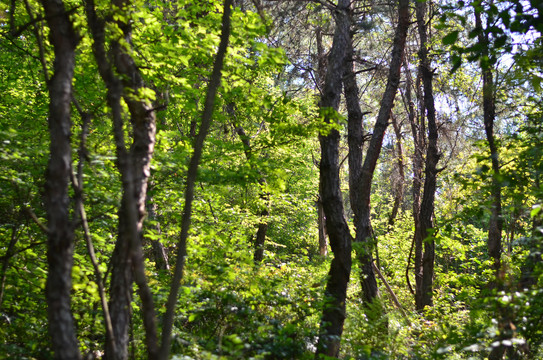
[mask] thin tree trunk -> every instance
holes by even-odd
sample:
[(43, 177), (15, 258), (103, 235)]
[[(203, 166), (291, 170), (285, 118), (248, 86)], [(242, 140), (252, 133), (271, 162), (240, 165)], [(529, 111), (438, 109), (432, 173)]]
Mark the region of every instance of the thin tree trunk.
[(326, 222), (326, 218), (324, 213), (324, 209), (322, 203), (321, 191), (319, 189), (319, 193), (317, 201), (318, 226), (319, 244), (319, 255), (325, 257), (328, 253), (326, 238), (327, 234), (325, 220)]
[[(319, 337), (316, 354), (317, 358), (322, 354), (336, 358), (339, 354), (340, 343), (346, 312), (346, 293), (351, 271), (351, 244), (352, 238), (345, 218), (340, 184), (339, 169), (339, 149), (340, 135), (338, 131), (334, 129), (328, 134), (319, 136), (321, 147), (320, 174), (320, 186), (330, 245), (334, 256), (332, 260), (325, 292), (325, 302), (321, 319)], [(328, 64), (320, 104), (321, 111), (327, 124), (333, 122), (340, 102), (345, 60), (350, 42), (350, 0), (339, 0), (334, 13), (336, 25), (332, 46), (328, 59)]]
[(388, 225), (389, 229), (391, 229), (395, 223), (395, 219), (398, 213), (401, 203), (403, 199), (405, 178), (404, 165), (403, 150), (401, 132), (401, 128), (393, 112), (391, 112), (391, 120), (393, 127), (396, 139), (396, 153), (398, 170), (398, 174), (399, 178), (393, 182), (393, 186), (394, 200), (393, 208), (390, 215), (389, 214)]
[(225, 0), (222, 21), (220, 44), (219, 45), (207, 91), (207, 93), (199, 131), (194, 144), (194, 151), (191, 158), (187, 174), (187, 183), (185, 191), (185, 202), (180, 234), (178, 244), (176, 264), (166, 307), (166, 312), (163, 319), (162, 341), (159, 355), (157, 359), (162, 360), (167, 360), (169, 356), (171, 345), (171, 337), (175, 310), (178, 294), (183, 276), (183, 272), (185, 261), (188, 235), (191, 222), (192, 207), (192, 203), (194, 195), (194, 187), (196, 180), (198, 167), (202, 154), (204, 142), (208, 132), (211, 123), (216, 94), (220, 85), (223, 65), (229, 41), (231, 20), (230, 16), (231, 12), (232, 0)]
[[(316, 31), (317, 59), (316, 85), (322, 96), (327, 69), (327, 62), (322, 41), (322, 28), (318, 27)], [(319, 254), (325, 257), (328, 253), (328, 249), (326, 239), (327, 235), (326, 224), (326, 217), (324, 211), (322, 200), (322, 193), (321, 184), (319, 184), (319, 190), (317, 202), (318, 227), (319, 243)]]
[[(493, 133), (493, 129), (496, 111), (495, 106), (493, 73), (489, 60), (491, 56), (489, 50), (490, 45), (488, 35), (483, 27), (480, 10), (476, 8), (474, 12), (475, 16), (475, 25), (478, 30), (478, 40), (482, 47), (482, 58), (486, 58), (488, 62), (485, 64), (481, 59), (481, 72), (483, 84), (483, 113), (485, 132), (489, 146), (492, 168), (492, 179), (491, 190), (492, 206), (488, 234), (487, 245), (489, 254), (493, 261), (493, 269), (495, 273), (495, 279), (489, 284), (490, 288), (495, 288), (500, 287), (503, 281), (503, 275), (501, 269), (502, 235), (503, 221), (501, 207), (501, 185), (499, 179), (500, 173), (499, 156)], [(499, 324), (502, 329), (497, 340), (502, 340), (512, 335), (511, 323), (508, 318), (507, 310), (499, 303), (498, 308)], [(502, 344), (493, 348), (489, 354), (489, 360), (495, 360), (502, 359), (506, 349)]]
[[(412, 198), (413, 196), (412, 208), (415, 233), (413, 237), (407, 262), (406, 270), (405, 274), (408, 287), (411, 293), (415, 296), (415, 292), (412, 287), (409, 272), (414, 248), (416, 247), (417, 232), (420, 232), (419, 211), (420, 213), (420, 196), (422, 180), (422, 167), (423, 161), (422, 156), (423, 146), (420, 137), (420, 128), (417, 122), (417, 117), (415, 111), (415, 105), (412, 98), (412, 87), (413, 87), (411, 74), (407, 62), (404, 66), (406, 77), (406, 90), (405, 94), (407, 106), (409, 123), (410, 123), (414, 146), (414, 149), (412, 165), (413, 178), (412, 187)], [(415, 259), (418, 254), (417, 249), (415, 249)], [(417, 263), (417, 258), (414, 262)]]
[[(493, 170), (491, 187), (492, 209), (489, 225), (488, 238), (487, 245), (490, 257), (493, 259), (493, 268), (495, 272), (496, 280), (498, 283), (501, 277), (500, 273), (502, 245), (502, 235), (503, 223), (501, 207), (501, 185), (499, 181), (500, 173), (499, 156), (493, 133), (493, 129), (495, 117), (494, 83), (492, 69), (489, 64), (483, 65), (482, 63), (481, 68), (483, 84), (483, 112), (485, 132), (490, 150), (492, 169)], [(482, 55), (489, 58), (489, 43), (488, 36), (485, 35), (481, 19), (481, 14), (476, 9), (475, 14), (476, 27), (479, 29), (478, 41), (483, 45), (483, 51)]]
[(103, 313), (106, 330), (106, 337), (110, 342), (108, 345), (114, 349), (115, 345), (113, 332), (113, 328), (110, 315), (104, 283), (104, 279), (97, 259), (95, 253), (89, 226), (84, 206), (83, 187), (83, 166), (84, 162), (87, 157), (86, 143), (89, 131), (91, 119), (91, 115), (83, 111), (78, 102), (73, 99), (72, 100), (78, 111), (82, 119), (80, 142), (78, 153), (79, 160), (78, 161), (76, 174), (72, 173), (72, 185), (74, 192), (74, 197), (75, 209), (79, 215), (83, 230), (83, 234), (87, 247), (88, 254), (94, 269), (95, 281), (97, 285)]
[[(160, 240), (156, 239), (149, 239), (151, 246), (152, 252), (150, 256), (154, 260), (156, 270), (160, 271), (163, 270), (169, 270), (170, 268), (168, 257), (166, 249)], [(147, 214), (148, 219), (155, 222), (154, 228), (159, 236), (161, 233), (161, 228), (159, 220), (158, 222), (157, 209), (158, 207), (152, 196), (149, 195), (149, 193), (154, 186), (154, 184), (150, 182), (149, 186), (148, 197), (146, 202)]]
[[(269, 211), (268, 209), (269, 195), (265, 190), (267, 182), (264, 176), (261, 173), (258, 182), (260, 188), (259, 193), (259, 198), (264, 204), (260, 205), (261, 209), (259, 213), (259, 221), (256, 235), (254, 243), (255, 248), (253, 258), (255, 263), (258, 263), (262, 261), (264, 257), (265, 240), (268, 227), (268, 221)], [(248, 162), (252, 165), (253, 151), (249, 138), (242, 127), (238, 124), (234, 122), (235, 130), (243, 144), (245, 156)], [(228, 111), (232, 116), (235, 116), (233, 104), (229, 104)]]
[(0, 311), (1, 311), (3, 303), (4, 294), (7, 275), (7, 271), (9, 264), (10, 259), (16, 254), (15, 247), (20, 237), (19, 226), (18, 224), (13, 224), (12, 231), (10, 241), (8, 245), (5, 254), (1, 258), (0, 283)]
[(378, 289), (372, 265), (372, 256), (373, 246), (370, 211), (370, 202), (372, 179), (382, 146), (383, 140), (399, 83), (402, 62), (410, 19), (408, 6), (410, 0), (399, 0), (398, 13), (398, 23), (395, 34), (391, 60), (387, 83), (381, 102), (380, 108), (361, 172), (353, 190), (357, 193), (359, 203), (359, 218), (355, 219), (356, 235), (355, 241), (363, 243), (363, 250), (358, 252), (357, 257), (362, 269), (362, 286), (364, 299), (370, 304), (378, 295)]
[(70, 217), (70, 201), (68, 190), (72, 164), (71, 151), (71, 105), (73, 90), (72, 84), (75, 64), (75, 51), (79, 40), (62, 0), (42, 1), (50, 31), (50, 40), (54, 48), (55, 59), (54, 64), (54, 74), (48, 82), (50, 100), (49, 111), (50, 154), (46, 176), (45, 197), (48, 225), (48, 274), (46, 288), (51, 345), (55, 359), (80, 359), (81, 357), (71, 310), (71, 274), (73, 262), (74, 230)]
[(424, 107), (426, 111), (426, 118), (428, 122), (428, 139), (425, 166), (425, 176), (423, 196), (419, 213), (420, 231), (416, 234), (420, 237), (416, 239), (416, 243), (420, 245), (423, 244), (423, 252), (420, 258), (420, 263), (416, 263), (417, 272), (416, 275), (417, 282), (416, 291), (416, 306), (417, 310), (421, 310), (426, 306), (432, 306), (432, 293), (434, 270), (435, 246), (432, 233), (433, 223), (434, 203), (436, 188), (437, 166), (440, 156), (437, 145), (438, 138), (438, 134), (433, 93), (433, 75), (430, 62), (428, 58), (427, 39), (427, 27), (425, 22), (426, 2), (416, 2), (416, 9), (417, 22), (420, 41), (420, 46), (419, 55), (420, 63), (419, 67), (424, 89)]

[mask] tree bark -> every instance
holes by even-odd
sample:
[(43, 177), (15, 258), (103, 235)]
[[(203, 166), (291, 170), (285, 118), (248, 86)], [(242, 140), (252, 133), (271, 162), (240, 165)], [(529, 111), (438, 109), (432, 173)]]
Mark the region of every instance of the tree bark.
[(353, 190), (357, 193), (357, 200), (360, 204), (356, 205), (359, 209), (359, 216), (355, 218), (356, 236), (355, 241), (363, 244), (362, 250), (358, 252), (357, 257), (362, 269), (362, 286), (364, 299), (370, 304), (378, 295), (378, 289), (372, 265), (372, 257), (373, 245), (370, 212), (370, 202), (372, 179), (382, 146), (383, 140), (399, 83), (403, 56), (410, 19), (408, 6), (410, 0), (399, 0), (398, 13), (398, 23), (395, 33), (390, 66), (386, 87), (381, 102), (380, 108), (366, 155), (359, 178), (355, 182), (356, 186)]
[(230, 16), (231, 12), (232, 0), (225, 0), (222, 22), (220, 42), (214, 64), (213, 69), (208, 87), (199, 131), (194, 144), (194, 151), (190, 161), (187, 176), (185, 194), (185, 202), (178, 245), (176, 264), (166, 307), (166, 312), (163, 318), (162, 340), (158, 360), (167, 360), (169, 356), (171, 345), (171, 337), (173, 325), (175, 309), (177, 302), (177, 298), (181, 283), (185, 262), (187, 242), (191, 221), (192, 207), (192, 203), (194, 196), (194, 188), (196, 180), (198, 167), (202, 154), (204, 142), (208, 132), (211, 123), (216, 94), (220, 85), (223, 65), (227, 50), (230, 33), (231, 20)]
[(73, 92), (72, 84), (75, 64), (75, 52), (79, 39), (62, 1), (42, 1), (50, 31), (50, 40), (54, 48), (54, 73), (47, 83), (50, 98), (49, 111), (50, 155), (46, 174), (45, 197), (48, 225), (48, 273), (46, 291), (51, 344), (55, 359), (81, 359), (71, 308), (71, 274), (73, 262), (74, 228), (70, 215), (70, 200), (68, 190), (72, 164), (71, 151), (71, 104)]
[(319, 249), (319, 255), (325, 257), (328, 253), (327, 243), (326, 240), (327, 234), (325, 220), (326, 222), (326, 218), (324, 212), (321, 195), (321, 191), (319, 189), (319, 193), (317, 202), (318, 227)]
[[(411, 266), (411, 262), (416, 240), (420, 231), (420, 223), (419, 219), (420, 207), (420, 196), (422, 184), (422, 173), (423, 159), (422, 154), (424, 146), (420, 134), (420, 127), (417, 122), (417, 118), (415, 111), (415, 105), (412, 96), (412, 90), (413, 84), (411, 75), (408, 64), (406, 62), (404, 66), (406, 77), (406, 85), (405, 100), (407, 104), (408, 116), (412, 134), (414, 147), (412, 166), (413, 179), (412, 184), (412, 195), (413, 199), (412, 204), (412, 209), (414, 225), (414, 234), (411, 245), (406, 268), (406, 279), (410, 292), (415, 296), (415, 292), (412, 287), (409, 272)], [(417, 263), (418, 247), (415, 251), (415, 264)]]
[[(495, 272), (496, 281), (500, 281), (500, 276), (502, 244), (502, 236), (503, 222), (501, 206), (501, 185), (499, 180), (500, 174), (499, 155), (493, 133), (493, 129), (496, 109), (495, 109), (494, 86), (493, 73), (489, 63), (485, 65), (481, 62), (481, 72), (483, 84), (483, 113), (485, 132), (487, 139), (490, 152), (492, 168), (492, 175), (491, 194), (492, 202), (491, 215), (489, 225), (487, 245), (489, 254), (493, 261), (493, 268)], [(475, 10), (475, 17), (476, 26), (479, 30), (478, 41), (483, 44), (482, 56), (490, 60), (489, 47), (489, 40), (483, 28), (480, 11)]]
[[(266, 204), (261, 205), (261, 209), (259, 212), (259, 221), (254, 244), (255, 246), (253, 259), (256, 264), (262, 261), (264, 257), (264, 248), (266, 235), (268, 227), (268, 220), (269, 212), (268, 207), (269, 195), (264, 189), (267, 183), (262, 173), (258, 183), (260, 187), (259, 196), (260, 200)], [(244, 148), (244, 151), (247, 161), (252, 164), (253, 151), (250, 142), (250, 138), (246, 134), (243, 128), (239, 124), (235, 124), (235, 130), (243, 144)], [(233, 113), (233, 108), (231, 112)]]
[[(318, 27), (316, 30), (317, 60), (316, 85), (322, 96), (327, 69), (327, 60), (324, 49), (322, 39), (322, 28)], [(327, 240), (326, 217), (324, 211), (322, 200), (322, 184), (319, 184), (319, 191), (316, 206), (317, 204), (319, 246), (319, 254), (325, 257), (328, 253)]]
[[(475, 7), (475, 25), (478, 30), (478, 41), (482, 46), (481, 61), (480, 65), (483, 84), (483, 115), (485, 132), (490, 152), (492, 170), (491, 197), (492, 201), (487, 243), (488, 252), (493, 262), (492, 266), (495, 273), (495, 279), (488, 284), (491, 289), (500, 287), (503, 282), (503, 274), (501, 269), (502, 236), (503, 222), (501, 204), (501, 185), (499, 180), (500, 174), (499, 155), (493, 132), (496, 108), (495, 109), (494, 86), (493, 74), (491, 64), (490, 44), (488, 34), (483, 27), (480, 10)], [(511, 328), (511, 323), (508, 319), (509, 315), (501, 304), (498, 304), (499, 325), (502, 329), (497, 340), (502, 340), (511, 336), (515, 332)], [(494, 360), (502, 359), (506, 349), (502, 344), (490, 350), (489, 359)]]
[(420, 311), (426, 306), (432, 306), (432, 291), (434, 271), (435, 245), (432, 232), (435, 194), (436, 190), (437, 165), (440, 155), (437, 145), (438, 137), (433, 91), (433, 74), (428, 56), (427, 41), (427, 26), (425, 22), (426, 2), (416, 2), (416, 9), (417, 23), (420, 41), (419, 59), (420, 63), (419, 67), (424, 89), (424, 106), (428, 123), (428, 139), (425, 164), (425, 177), (423, 194), (419, 216), (420, 231), (416, 232), (416, 237), (417, 250), (422, 252), (422, 256), (417, 256), (419, 260), (416, 264), (416, 309)]
[(398, 173), (399, 178), (392, 183), (393, 189), (394, 199), (393, 208), (389, 216), (388, 225), (389, 229), (393, 228), (394, 223), (402, 202), (404, 194), (405, 173), (404, 168), (404, 161), (402, 141), (401, 130), (401, 124), (399, 124), (393, 112), (391, 112), (391, 120), (393, 127), (396, 139), (396, 145)]
[[(346, 293), (351, 271), (351, 244), (352, 238), (345, 218), (340, 184), (339, 169), (339, 149), (340, 135), (338, 131), (334, 129), (327, 134), (319, 136), (321, 147), (320, 174), (320, 186), (330, 245), (334, 256), (332, 260), (325, 292), (326, 297), (321, 320), (316, 355), (317, 359), (320, 354), (337, 358), (339, 354), (340, 343), (346, 312)], [(344, 64), (350, 42), (350, 0), (339, 0), (333, 14), (336, 24), (332, 47), (328, 57), (328, 64), (320, 103), (320, 107), (326, 123), (334, 122), (340, 102)]]
[[(118, 237), (112, 259), (112, 274), (110, 286), (110, 309), (116, 348), (109, 346), (113, 341), (107, 341), (106, 358), (123, 360), (128, 358), (129, 331), (131, 318), (132, 286), (134, 280), (138, 286), (138, 293), (142, 302), (143, 320), (146, 336), (147, 353), (149, 358), (156, 358), (158, 351), (158, 341), (153, 298), (146, 279), (142, 246), (143, 236), (142, 230), (148, 179), (150, 172), (150, 162), (154, 148), (156, 131), (155, 116), (151, 103), (145, 99), (136, 99), (123, 89), (130, 89), (131, 94), (136, 94), (143, 86), (143, 80), (134, 61), (118, 40), (112, 40), (106, 53), (105, 21), (97, 16), (93, 0), (88, 0), (87, 5), (87, 16), (94, 39), (93, 49), (100, 73), (108, 89), (107, 100), (112, 112), (114, 135), (116, 147), (117, 165), (120, 171), (123, 189), (119, 218)], [(128, 151), (124, 137), (124, 123), (120, 97), (123, 97), (128, 107), (133, 135), (133, 141)], [(130, 44), (131, 36), (130, 24), (118, 21), (117, 25), (123, 32), (125, 44)], [(114, 2), (119, 9), (127, 8), (127, 3), (122, 0)]]
[[(155, 269), (158, 271), (169, 270), (170, 268), (167, 251), (161, 241), (157, 239), (150, 239), (151, 246), (152, 252), (150, 256), (154, 261), (155, 265)], [(148, 197), (146, 202), (147, 214), (147, 218), (152, 221), (156, 223), (154, 227), (157, 232), (157, 234), (161, 234), (161, 226), (157, 215), (157, 211), (158, 207), (152, 196), (149, 195), (149, 193), (154, 186), (154, 184), (150, 182), (149, 186)]]

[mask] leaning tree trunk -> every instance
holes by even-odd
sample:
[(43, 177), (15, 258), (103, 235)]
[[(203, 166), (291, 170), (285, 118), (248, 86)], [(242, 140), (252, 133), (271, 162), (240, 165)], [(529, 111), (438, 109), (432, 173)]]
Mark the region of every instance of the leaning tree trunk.
[(370, 212), (370, 202), (372, 179), (380, 153), (384, 136), (399, 84), (403, 56), (410, 19), (408, 6), (410, 0), (399, 0), (398, 13), (398, 23), (395, 33), (390, 66), (386, 87), (381, 102), (380, 108), (366, 155), (359, 177), (355, 182), (356, 186), (351, 190), (357, 193), (357, 206), (360, 215), (355, 219), (356, 235), (355, 241), (362, 243), (364, 248), (356, 254), (362, 269), (362, 288), (365, 301), (371, 303), (378, 295), (378, 289), (372, 265), (373, 261), (372, 257), (373, 245)]
[[(316, 356), (322, 354), (336, 358), (339, 354), (340, 343), (346, 312), (346, 293), (351, 271), (351, 235), (345, 218), (340, 184), (339, 169), (339, 149), (340, 135), (338, 131), (334, 129), (327, 134), (319, 137), (321, 148), (320, 173), (320, 186), (324, 213), (326, 217), (326, 227), (328, 231), (329, 240), (334, 257), (331, 264), (325, 294), (326, 298), (321, 319), (320, 330)], [(340, 102), (345, 60), (350, 41), (350, 0), (339, 0), (334, 13), (336, 24), (332, 47), (328, 59), (328, 64), (320, 104), (321, 111), (327, 123), (334, 122)]]
[(426, 2), (416, 2), (416, 9), (417, 23), (420, 41), (419, 57), (420, 63), (419, 67), (424, 89), (424, 106), (428, 123), (428, 139), (425, 166), (425, 175), (423, 195), (419, 214), (420, 231), (416, 232), (417, 238), (415, 238), (417, 254), (422, 253), (417, 259), (421, 259), (415, 264), (416, 288), (416, 309), (421, 310), (426, 306), (432, 306), (432, 291), (434, 271), (435, 245), (432, 232), (435, 194), (436, 190), (437, 165), (440, 156), (437, 145), (438, 134), (433, 93), (433, 74), (428, 56), (427, 41), (427, 26), (425, 22)]
[(222, 20), (220, 41), (208, 87), (198, 134), (194, 143), (194, 151), (191, 158), (187, 174), (185, 193), (185, 202), (181, 225), (181, 230), (177, 246), (177, 257), (169, 295), (166, 306), (166, 312), (163, 318), (162, 340), (158, 360), (167, 360), (171, 349), (171, 342), (174, 318), (178, 295), (182, 280), (185, 261), (187, 254), (187, 241), (191, 223), (192, 207), (192, 203), (194, 196), (194, 188), (197, 176), (198, 168), (203, 150), (204, 142), (210, 127), (212, 118), (216, 95), (221, 82), (223, 63), (227, 51), (230, 34), (231, 22), (232, 0), (225, 0)]
[(50, 40), (54, 48), (54, 73), (47, 83), (50, 99), (49, 114), (50, 154), (46, 176), (45, 197), (48, 225), (48, 274), (46, 288), (46, 294), (48, 309), (49, 331), (51, 338), (51, 344), (55, 359), (81, 359), (71, 308), (71, 274), (73, 262), (74, 228), (70, 216), (70, 200), (68, 190), (72, 164), (71, 153), (71, 104), (73, 93), (72, 83), (75, 63), (75, 54), (78, 38), (68, 14), (62, 1), (42, 1), (50, 31)]

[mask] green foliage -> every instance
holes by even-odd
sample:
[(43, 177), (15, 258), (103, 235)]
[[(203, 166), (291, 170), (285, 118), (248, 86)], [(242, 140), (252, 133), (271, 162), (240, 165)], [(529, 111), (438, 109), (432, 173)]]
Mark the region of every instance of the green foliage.
[[(361, 301), (356, 260), (351, 279), (341, 357), (347, 359), (483, 359), (498, 342), (510, 349), (510, 356), (542, 357), (542, 252), (543, 158), (541, 96), (541, 37), (536, 37), (515, 49), (513, 38), (542, 27), (536, 4), (500, 1), (496, 3), (460, 2), (439, 9), (442, 22), (434, 25), (431, 49), (437, 96), (444, 170), (438, 175), (434, 230), (436, 257), (433, 307), (416, 314), (406, 272), (413, 235), (411, 156), (415, 145), (404, 123), (402, 130), (405, 175), (404, 196), (393, 226), (389, 222), (397, 173), (397, 147), (387, 135), (372, 189), (372, 222), (380, 270), (404, 309), (405, 315), (392, 302), (391, 296), (381, 281), (379, 305), (384, 314)], [(318, 255), (316, 200), (318, 196), (318, 136), (337, 131), (345, 138), (345, 111), (317, 110), (315, 85), (309, 85), (315, 59), (313, 38), (301, 30), (299, 16), (305, 16), (304, 24), (323, 30), (324, 47), (329, 45), (333, 17), (324, 4), (277, 4), (276, 15), (284, 17), (283, 29), (272, 25), (243, 1), (232, 13), (232, 33), (212, 125), (198, 175), (186, 269), (174, 327), (173, 359), (312, 359), (317, 340), (329, 259)], [(23, 2), (0, 3), (0, 253), (2, 296), (0, 303), (0, 358), (51, 358), (44, 291), (47, 274), (46, 216), (42, 199), (49, 147), (47, 86), (43, 71), (51, 76), (52, 52), (40, 4), (28, 1), (35, 21), (31, 20)], [(106, 40), (118, 40), (136, 61), (146, 84), (128, 97), (145, 101), (156, 109), (158, 134), (153, 157), (144, 232), (146, 271), (160, 317), (164, 312), (172, 270), (159, 269), (153, 245), (160, 243), (173, 263), (184, 203), (185, 179), (220, 34), (222, 2), (211, 0), (194, 2), (184, 1), (134, 1), (127, 9), (117, 9), (109, 1), (97, 1), (98, 12), (108, 18)], [(111, 257), (116, 242), (121, 185), (105, 92), (91, 49), (92, 41), (82, 4), (70, 0), (71, 17), (80, 33), (73, 90), (80, 107), (92, 117), (85, 153), (78, 152), (83, 119), (74, 105), (72, 119), (73, 170), (82, 161), (85, 208), (99, 265), (109, 287)], [(504, 230), (504, 283), (501, 289), (490, 291), (486, 286), (494, 276), (486, 245), (492, 173), (487, 145), (482, 139), (481, 104), (472, 93), (478, 87), (475, 68), (464, 59), (496, 67), (500, 87), (495, 90), (498, 108), (496, 137), (500, 151)], [(80, 222), (74, 222), (77, 240), (74, 249), (72, 307), (82, 353), (103, 352), (105, 337), (95, 272), (87, 253)], [(385, 45), (392, 40), (389, 9), (382, 4), (372, 4), (356, 26), (357, 60), (377, 70), (358, 69), (364, 86), (360, 98), (364, 111), (376, 112), (384, 83), (381, 68), (386, 66)], [(136, 357), (144, 357), (144, 337), (139, 297), (133, 303), (132, 342)], [(256, 266), (253, 261), (255, 233), (262, 220), (268, 222), (264, 260)], [(484, 58), (469, 11), (479, 11), (486, 20), (483, 34), (489, 38), (489, 57)], [(122, 24), (132, 24), (132, 44), (120, 38)], [(271, 46), (296, 35), (301, 41), (284, 48)], [(393, 110), (399, 119), (408, 119), (402, 103)], [(127, 120), (124, 131), (129, 143), (133, 132)], [(366, 133), (371, 128), (372, 114), (363, 120)], [(412, 255), (408, 277), (415, 284)], [(415, 50), (410, 49), (405, 61), (413, 62)], [(242, 128), (250, 147), (237, 133)], [(340, 176), (348, 177), (345, 160)]]

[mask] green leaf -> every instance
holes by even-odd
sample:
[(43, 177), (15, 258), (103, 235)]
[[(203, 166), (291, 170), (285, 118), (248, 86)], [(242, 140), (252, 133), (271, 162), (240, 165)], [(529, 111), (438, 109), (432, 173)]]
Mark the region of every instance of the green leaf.
[(459, 31), (453, 31), (445, 36), (444, 38), (443, 36), (442, 43), (445, 45), (451, 45), (455, 43), (458, 39)]

